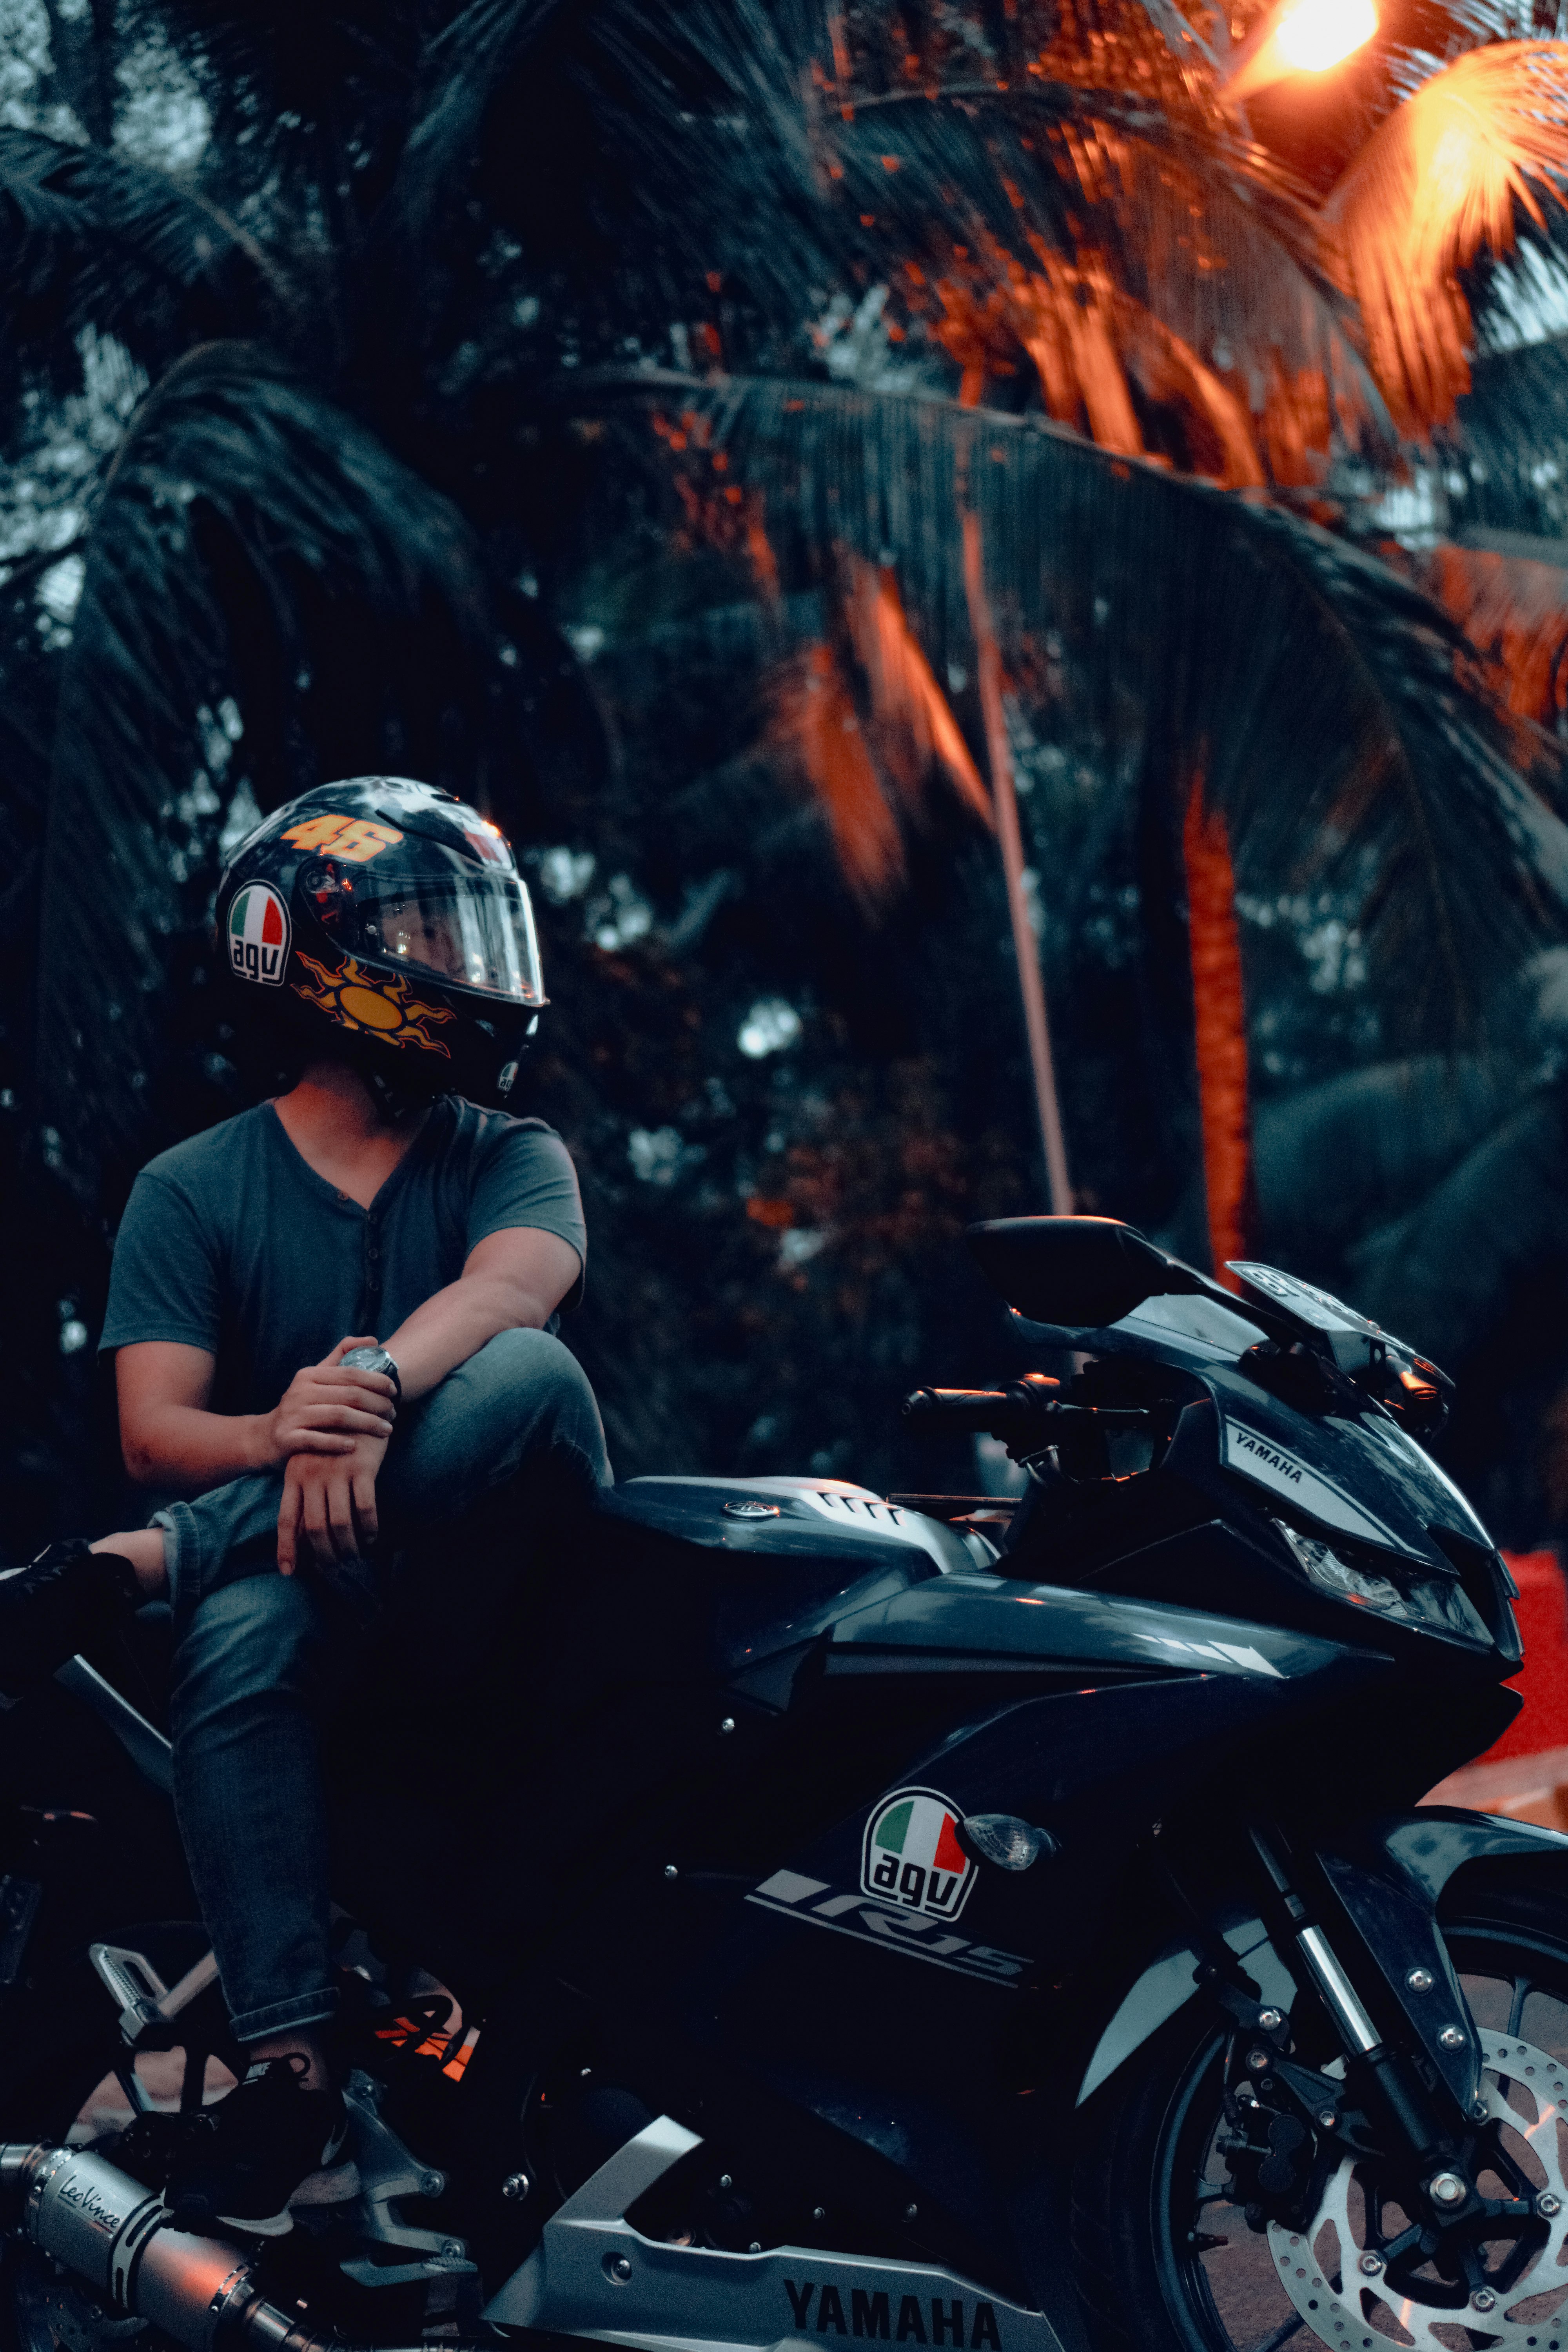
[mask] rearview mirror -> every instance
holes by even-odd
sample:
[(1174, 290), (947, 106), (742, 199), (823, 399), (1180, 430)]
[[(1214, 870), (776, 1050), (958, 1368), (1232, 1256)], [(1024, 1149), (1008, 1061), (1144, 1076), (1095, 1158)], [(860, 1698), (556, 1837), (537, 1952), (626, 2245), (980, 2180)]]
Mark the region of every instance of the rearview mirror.
[(1194, 1287), (1193, 1277), (1135, 1229), (1115, 1219), (1086, 1216), (1035, 1216), (988, 1221), (968, 1227), (965, 1239), (984, 1277), (1010, 1307), (1031, 1320), (1075, 1328), (1094, 1328), (1118, 1321), (1149, 1297)]

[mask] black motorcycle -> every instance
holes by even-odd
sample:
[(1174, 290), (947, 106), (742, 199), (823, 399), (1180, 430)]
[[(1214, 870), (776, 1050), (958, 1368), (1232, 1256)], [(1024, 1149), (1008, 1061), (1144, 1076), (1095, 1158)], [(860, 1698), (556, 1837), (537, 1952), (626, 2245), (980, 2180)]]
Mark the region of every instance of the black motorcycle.
[(161, 2166), (233, 2056), (169, 1816), (153, 1654), (73, 1661), (55, 1691), (0, 1721), (0, 1767), (14, 1801), (0, 1899), (0, 2285), (18, 2352), (110, 2352), (110, 2347), (490, 2345), (535, 2334), (680, 2352), (812, 2340), (973, 2352), (1568, 2352), (1568, 1838), (1416, 1801), (1510, 1721), (1520, 1652), (1507, 1569), (1463, 1498), (1419, 1444), (1443, 1419), (1444, 1376), (1335, 1299), (1267, 1266), (1237, 1265), (1238, 1297), (1110, 1220), (1029, 1219), (975, 1228), (970, 1244), (1026, 1341), (1067, 1372), (987, 1393), (919, 1390), (905, 1408), (921, 1423), (994, 1433), (1028, 1473), (1021, 1500), (876, 1495), (828, 1478), (639, 1478), (614, 1490), (479, 1622), (414, 1612), (332, 1733), (353, 2194), (297, 2204), (289, 2234), (260, 2243), (178, 2232), (156, 2195)]

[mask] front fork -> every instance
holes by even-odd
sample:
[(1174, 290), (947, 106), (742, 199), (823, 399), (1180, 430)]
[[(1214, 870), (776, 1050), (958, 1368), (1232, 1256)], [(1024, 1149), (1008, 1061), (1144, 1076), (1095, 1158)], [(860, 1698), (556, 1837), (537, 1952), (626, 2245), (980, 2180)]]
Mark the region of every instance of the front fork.
[[(1289, 2028), (1281, 2011), (1247, 1997), (1234, 1968), (1217, 1964), (1204, 1970), (1205, 1981), (1239, 2028), (1243, 2081), (1254, 2088), (1237, 2090), (1241, 2105), (1263, 2112), (1257, 2092), (1284, 2090), (1310, 2124), (1313, 2140), (1335, 2140), (1352, 2153), (1389, 2156), (1412, 2177), (1435, 2223), (1447, 2223), (1467, 2213), (1478, 2195), (1465, 2150), (1475, 2150), (1474, 2126), (1489, 2113), (1479, 2092), (1479, 2044), (1467, 2005), (1431, 1919), (1368, 1920), (1363, 1891), (1352, 1885), (1345, 1915), (1352, 1921), (1356, 1962), (1374, 1968), (1403, 1995), (1402, 2010), (1436, 1996), (1438, 2011), (1424, 2015), (1408, 2049), (1391, 2046), (1335, 1948), (1314, 1917), (1285, 1856), (1283, 1843), (1271, 1829), (1257, 1828), (1250, 1836), (1300, 1963), (1290, 1972), (1312, 1984), (1322, 2003), (1345, 2060), (1346, 2082), (1293, 2061)], [(1274, 2179), (1285, 2189), (1294, 2141), (1272, 2133)], [(1363, 2113), (1350, 2095), (1358, 2084), (1364, 2090)], [(1428, 2041), (1445, 2063), (1434, 2063), (1423, 2043)], [(1389, 1932), (1372, 1944), (1368, 1926)]]

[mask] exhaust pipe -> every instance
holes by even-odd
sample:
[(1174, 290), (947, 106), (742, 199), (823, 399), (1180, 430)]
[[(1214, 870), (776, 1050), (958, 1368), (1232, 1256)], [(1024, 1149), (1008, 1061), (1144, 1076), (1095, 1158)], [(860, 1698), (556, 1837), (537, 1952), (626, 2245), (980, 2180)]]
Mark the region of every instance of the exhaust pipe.
[(117, 2315), (144, 2318), (192, 2352), (236, 2352), (241, 2345), (264, 2352), (326, 2352), (331, 2339), (323, 2339), (259, 2295), (248, 2257), (232, 2242), (197, 2237), (176, 2229), (158, 2196), (92, 2151), (49, 2145), (10, 2144), (0, 2147), (0, 2210), (25, 2240), (73, 2272)]
[[(195, 2236), (176, 2228), (159, 2197), (94, 2152), (50, 2144), (0, 2145), (0, 2218), (4, 2226), (74, 2273), (115, 2314), (146, 2319), (190, 2352), (345, 2352), (340, 2338), (318, 2334), (261, 2296), (249, 2256), (233, 2242)], [(455, 2344), (448, 2352), (479, 2352)]]

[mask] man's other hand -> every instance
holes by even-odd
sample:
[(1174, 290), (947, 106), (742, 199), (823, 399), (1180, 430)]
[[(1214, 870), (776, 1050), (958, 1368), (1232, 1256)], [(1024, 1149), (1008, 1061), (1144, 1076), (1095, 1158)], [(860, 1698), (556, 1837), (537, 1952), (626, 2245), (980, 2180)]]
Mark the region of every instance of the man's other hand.
[(375, 1335), (343, 1338), (320, 1363), (297, 1372), (280, 1402), (265, 1422), (266, 1467), (280, 1466), (300, 1454), (348, 1457), (361, 1438), (378, 1438), (384, 1446), (395, 1415), (395, 1391), (391, 1379), (384, 1374), (343, 1366), (341, 1360), (351, 1348), (378, 1345)]
[(278, 1565), (285, 1576), (312, 1563), (323, 1569), (358, 1557), (378, 1533), (375, 1483), (385, 1451), (391, 1423), (376, 1423), (379, 1432), (353, 1438), (346, 1454), (331, 1455), (311, 1452), (296, 1453), (288, 1462), (278, 1522)]

